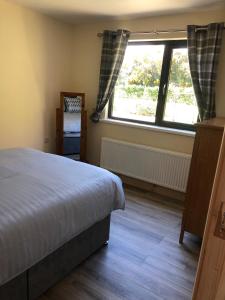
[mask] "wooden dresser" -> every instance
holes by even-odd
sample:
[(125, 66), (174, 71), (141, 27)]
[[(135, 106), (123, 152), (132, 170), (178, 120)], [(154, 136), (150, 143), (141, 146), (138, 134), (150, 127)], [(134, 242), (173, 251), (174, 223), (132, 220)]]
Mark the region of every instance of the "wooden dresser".
[(186, 231), (203, 238), (203, 236), (210, 199), (214, 178), (219, 154), (225, 123), (225, 118), (215, 118), (210, 120), (201, 122), (196, 124), (196, 134), (192, 156), (185, 200), (185, 210), (184, 210), (181, 228), (180, 238), (179, 242), (182, 243), (183, 241), (184, 232)]

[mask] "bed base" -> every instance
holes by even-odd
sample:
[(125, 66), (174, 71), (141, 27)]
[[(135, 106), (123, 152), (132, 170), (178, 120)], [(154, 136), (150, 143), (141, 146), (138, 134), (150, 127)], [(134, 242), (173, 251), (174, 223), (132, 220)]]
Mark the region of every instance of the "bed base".
[(110, 215), (103, 220), (97, 223), (74, 238), (32, 267), (7, 283), (0, 287), (0, 300), (33, 300), (37, 298), (57, 282), (65, 277), (70, 271), (107, 242), (109, 238), (110, 220)]
[(80, 152), (80, 136), (76, 137), (68, 137), (64, 136), (63, 147), (64, 145), (64, 150), (63, 154), (66, 155), (75, 154), (79, 154)]

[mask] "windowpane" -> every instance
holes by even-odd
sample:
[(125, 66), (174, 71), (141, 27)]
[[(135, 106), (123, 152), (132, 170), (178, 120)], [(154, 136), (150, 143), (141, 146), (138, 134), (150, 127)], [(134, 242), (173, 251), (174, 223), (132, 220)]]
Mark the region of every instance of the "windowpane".
[(187, 48), (180, 48), (178, 49), (173, 49), (169, 78), (168, 88), (165, 107), (163, 120), (172, 122), (190, 124), (194, 124), (197, 120), (198, 114), (198, 110), (195, 97), (191, 79), (189, 66), (188, 59)]
[(156, 45), (128, 45), (120, 73), (115, 89), (111, 113), (112, 117), (142, 121), (147, 122), (155, 122), (155, 118), (158, 96), (161, 73), (163, 57), (165, 45), (161, 44)]

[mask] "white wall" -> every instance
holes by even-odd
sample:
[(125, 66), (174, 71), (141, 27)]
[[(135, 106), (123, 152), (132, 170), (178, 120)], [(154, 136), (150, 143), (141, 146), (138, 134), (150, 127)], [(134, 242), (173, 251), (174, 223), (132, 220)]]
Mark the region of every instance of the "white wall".
[[(71, 63), (74, 58), (72, 51), (72, 33), (73, 27), (36, 12), (8, 2), (4, 0), (0, 0), (0, 111), (1, 115), (0, 120), (0, 148), (17, 147), (31, 147), (51, 151), (55, 151), (55, 110), (59, 103), (59, 92), (62, 90), (72, 90), (72, 70)], [(49, 138), (49, 143), (44, 144), (44, 138)]]

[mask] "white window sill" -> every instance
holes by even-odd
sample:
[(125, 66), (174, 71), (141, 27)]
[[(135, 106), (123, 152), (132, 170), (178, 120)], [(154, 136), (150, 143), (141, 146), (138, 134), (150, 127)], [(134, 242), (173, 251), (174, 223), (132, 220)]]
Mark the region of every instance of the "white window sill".
[(100, 122), (105, 123), (119, 125), (133, 128), (137, 128), (147, 130), (166, 133), (179, 135), (191, 137), (195, 137), (195, 132), (184, 130), (162, 127), (151, 125), (142, 124), (125, 121), (118, 120), (106, 118), (107, 119), (100, 119)]

